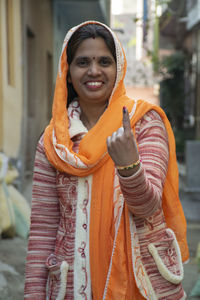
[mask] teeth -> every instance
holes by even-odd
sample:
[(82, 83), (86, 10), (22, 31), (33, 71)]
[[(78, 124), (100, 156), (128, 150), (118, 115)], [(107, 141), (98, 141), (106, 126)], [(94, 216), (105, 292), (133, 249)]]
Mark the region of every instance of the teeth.
[(94, 86), (99, 86), (103, 83), (99, 82), (87, 82), (87, 85)]

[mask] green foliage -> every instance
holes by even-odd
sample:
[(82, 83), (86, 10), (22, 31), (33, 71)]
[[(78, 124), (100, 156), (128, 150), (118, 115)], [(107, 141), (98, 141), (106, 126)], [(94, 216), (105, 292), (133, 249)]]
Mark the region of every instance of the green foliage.
[(182, 51), (177, 51), (171, 55), (164, 58), (161, 62), (160, 67), (160, 71), (163, 77), (163, 79), (160, 84), (160, 90), (161, 106), (166, 113), (171, 123), (175, 133), (176, 143), (178, 153), (184, 152), (184, 144), (186, 136), (185, 137), (184, 122), (184, 106), (185, 102), (184, 79), (184, 71), (186, 58)]
[(176, 152), (180, 154), (183, 153), (185, 146), (185, 141), (184, 137), (185, 133), (183, 130), (175, 130), (174, 132), (176, 143)]
[(166, 69), (167, 73), (168, 74), (175, 75), (184, 72), (185, 60), (186, 59), (185, 54), (181, 51), (177, 51), (172, 54), (172, 55), (164, 57), (162, 61), (161, 62), (161, 68), (164, 69), (162, 68)]
[(185, 56), (182, 52), (178, 51), (173, 54), (164, 58), (161, 63), (161, 72), (163, 76), (163, 80), (161, 82), (161, 90), (160, 88), (161, 96), (161, 104), (171, 121), (173, 126), (177, 129), (182, 129), (183, 125), (184, 113), (184, 100), (185, 96), (184, 87), (184, 74), (185, 60)]

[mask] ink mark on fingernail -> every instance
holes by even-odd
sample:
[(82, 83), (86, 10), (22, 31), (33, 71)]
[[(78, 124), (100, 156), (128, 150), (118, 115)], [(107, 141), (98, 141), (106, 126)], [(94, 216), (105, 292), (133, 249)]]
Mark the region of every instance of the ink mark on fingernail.
[(123, 106), (123, 113), (126, 113), (127, 109), (126, 110), (126, 106)]

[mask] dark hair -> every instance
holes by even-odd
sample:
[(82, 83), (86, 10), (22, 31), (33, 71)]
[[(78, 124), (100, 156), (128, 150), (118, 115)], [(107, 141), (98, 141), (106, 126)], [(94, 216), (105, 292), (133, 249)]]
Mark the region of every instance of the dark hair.
[[(86, 25), (81, 27), (76, 31), (73, 34), (70, 39), (68, 43), (67, 50), (67, 62), (70, 67), (71, 62), (72, 62), (76, 52), (81, 43), (86, 39), (91, 38), (102, 37), (105, 42), (112, 55), (116, 62), (116, 57), (115, 44), (113, 38), (111, 34), (104, 26), (96, 24), (88, 24)], [(68, 92), (68, 94), (67, 107), (70, 103), (77, 95), (72, 85), (72, 84), (67, 82)]]

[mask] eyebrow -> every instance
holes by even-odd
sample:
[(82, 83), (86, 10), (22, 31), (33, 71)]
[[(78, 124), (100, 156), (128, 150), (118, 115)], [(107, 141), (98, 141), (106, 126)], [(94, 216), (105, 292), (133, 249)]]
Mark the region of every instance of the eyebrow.
[(76, 60), (85, 60), (90, 58), (87, 56), (79, 56), (74, 59)]
[[(82, 60), (86, 59), (90, 59), (92, 57), (88, 56), (79, 56), (75, 59), (77, 60), (84, 59)], [(96, 57), (101, 59), (102, 58), (111, 59), (115, 59), (111, 56), (107, 55), (103, 55), (103, 56)], [(92, 58), (94, 57), (93, 55)]]

